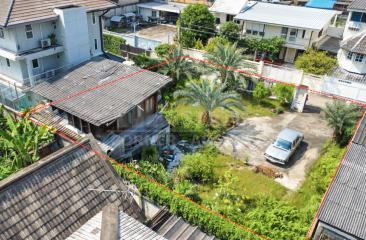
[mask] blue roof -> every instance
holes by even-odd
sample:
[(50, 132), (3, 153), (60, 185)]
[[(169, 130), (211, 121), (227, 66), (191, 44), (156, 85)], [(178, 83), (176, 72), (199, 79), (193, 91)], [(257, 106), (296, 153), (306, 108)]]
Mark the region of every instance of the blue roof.
[(312, 8), (329, 9), (333, 9), (333, 7), (336, 1), (334, 0), (309, 0), (305, 6), (308, 7)]

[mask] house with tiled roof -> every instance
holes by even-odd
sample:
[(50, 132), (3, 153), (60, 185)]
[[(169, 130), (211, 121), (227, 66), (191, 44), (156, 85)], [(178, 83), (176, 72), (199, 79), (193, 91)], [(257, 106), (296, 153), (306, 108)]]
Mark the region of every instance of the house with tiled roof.
[(107, 0), (39, 0), (35, 1), (21, 0), (2, 0), (0, 3), (0, 79), (4, 82), (16, 83), (22, 85), (34, 85), (37, 80), (47, 78), (54, 75), (57, 72), (71, 67), (103, 53), (101, 37), (101, 17), (110, 9), (117, 7), (114, 2)]
[(328, 239), (343, 240), (355, 240), (366, 239), (366, 170), (366, 116), (364, 116), (350, 145), (330, 186), (316, 217), (315, 228), (313, 229), (312, 236), (314, 240), (324, 240)]

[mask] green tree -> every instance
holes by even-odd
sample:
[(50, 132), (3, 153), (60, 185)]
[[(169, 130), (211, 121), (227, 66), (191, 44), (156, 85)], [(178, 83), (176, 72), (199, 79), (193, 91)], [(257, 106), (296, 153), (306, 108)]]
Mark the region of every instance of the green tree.
[(120, 37), (115, 36), (107, 34), (103, 34), (103, 41), (105, 50), (113, 54), (117, 55), (121, 55), (121, 45), (126, 43), (126, 40)]
[(336, 102), (326, 104), (326, 108), (324, 110), (327, 121), (329, 125), (333, 128), (334, 132), (334, 139), (339, 143), (344, 144), (348, 141), (352, 134), (352, 131), (358, 119), (361, 115), (360, 109), (357, 105), (351, 104), (347, 104), (341, 101), (334, 101)]
[(294, 87), (283, 84), (277, 83), (276, 84), (272, 89), (272, 91), (279, 101), (281, 105), (286, 105), (291, 103), (293, 97), (294, 91)]
[(243, 69), (249, 72), (253, 73), (256, 71), (255, 67), (249, 64), (244, 61), (245, 59), (243, 55), (243, 50), (237, 47), (237, 43), (231, 44), (230, 43), (225, 45), (219, 44), (217, 45), (212, 53), (206, 55), (206, 59), (210, 62), (213, 69), (219, 72), (221, 83), (226, 84), (229, 89), (236, 89), (240, 87), (244, 83), (241, 81), (241, 75), (237, 69)]
[(186, 83), (184, 88), (175, 92), (174, 95), (179, 101), (185, 104), (192, 104), (200, 106), (204, 109), (204, 113), (202, 117), (202, 122), (211, 127), (212, 119), (212, 114), (214, 110), (220, 108), (225, 109), (232, 112), (235, 112), (235, 109), (243, 109), (240, 96), (236, 92), (232, 91), (225, 92), (224, 89), (226, 88), (225, 84), (218, 84), (212, 81), (205, 79), (197, 81), (192, 80)]
[(318, 75), (322, 75), (330, 73), (337, 65), (337, 60), (334, 58), (330, 56), (324, 51), (320, 51), (313, 49), (309, 49), (304, 53), (297, 58), (295, 62), (295, 64), (296, 68), (301, 69), (305, 72), (308, 73)]
[(240, 40), (240, 46), (244, 47), (253, 51), (254, 53), (254, 59), (256, 59), (257, 53), (260, 52), (262, 53), (262, 59), (268, 57), (273, 61), (277, 59), (280, 52), (285, 42), (283, 38), (276, 37), (267, 39), (248, 38)]
[(240, 32), (240, 25), (232, 21), (228, 21), (221, 25), (219, 32), (219, 36), (226, 38), (232, 42), (235, 42), (239, 40)]
[(229, 40), (225, 38), (220, 36), (215, 36), (217, 37), (210, 38), (208, 41), (207, 45), (205, 46), (205, 50), (210, 53), (213, 53), (217, 45), (225, 45), (229, 43)]
[(261, 82), (257, 84), (253, 92), (253, 97), (259, 102), (263, 101), (264, 99), (270, 95), (270, 90), (265, 86), (263, 82)]
[(209, 38), (215, 35), (215, 18), (206, 5), (200, 4), (191, 4), (185, 8), (181, 14), (179, 19), (177, 22), (177, 27), (180, 27), (181, 33), (180, 32), (181, 44), (185, 47), (193, 47), (196, 40), (201, 40), (205, 45)]
[(181, 162), (179, 169), (175, 173), (177, 182), (181, 182), (185, 180), (188, 180), (195, 183), (212, 183), (214, 179), (214, 169), (213, 162), (211, 157), (205, 154), (201, 153), (195, 153), (189, 154), (184, 156)]

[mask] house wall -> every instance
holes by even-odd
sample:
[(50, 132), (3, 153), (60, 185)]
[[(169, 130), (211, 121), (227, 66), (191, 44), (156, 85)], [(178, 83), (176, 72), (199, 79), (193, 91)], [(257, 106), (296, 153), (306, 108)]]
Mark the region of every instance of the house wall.
[(4, 34), (4, 38), (0, 38), (0, 48), (10, 50), (8, 51), (16, 52), (17, 50), (17, 41), (15, 36), (15, 32), (10, 29), (8, 29), (4, 28), (3, 30)]
[[(361, 22), (357, 23), (359, 24), (359, 30), (357, 31), (350, 29), (350, 25), (351, 27), (353, 23), (351, 20), (352, 13), (356, 11), (350, 11), (349, 13), (345, 27), (344, 33), (343, 35), (343, 39), (346, 39), (354, 35), (366, 30), (366, 23)], [(359, 11), (359, 10), (356, 12), (361, 12), (366, 13), (366, 11)]]
[(26, 70), (26, 66), (24, 66), (24, 63), (20, 61), (15, 61), (9, 60), (10, 64), (10, 67), (7, 66), (6, 58), (0, 56), (0, 74), (2, 74), (8, 77), (13, 79), (18, 82), (23, 83), (23, 79), (27, 76), (26, 75), (24, 70)]
[(363, 60), (364, 61), (360, 62), (355, 61), (356, 55), (354, 52), (351, 59), (348, 59), (347, 56), (348, 52), (342, 49), (338, 52), (338, 61), (340, 66), (346, 70), (350, 72), (361, 74), (366, 74), (366, 55), (364, 55)]
[(149, 17), (153, 16), (152, 15), (152, 12), (155, 11), (156, 11), (156, 17), (160, 17), (160, 15), (159, 11), (150, 9), (144, 8), (139, 7), (138, 10), (138, 12), (141, 16), (142, 14), (143, 19), (146, 21), (148, 21)]
[[(97, 56), (102, 54), (103, 53), (101, 47), (100, 27), (99, 16), (103, 13), (99, 12), (94, 12), (96, 13), (88, 13), (87, 16), (87, 20), (89, 36), (89, 43), (90, 51), (92, 56)], [(97, 46), (95, 46), (95, 41), (97, 42)], [(93, 17), (96, 20), (94, 21), (93, 22)]]
[(348, 234), (322, 222), (318, 222), (317, 228), (316, 228), (314, 232), (314, 236), (312, 239), (316, 240), (327, 239), (340, 239), (355, 240), (359, 239)]
[(219, 24), (222, 24), (226, 22), (226, 20), (227, 14), (223, 13), (215, 12), (214, 13), (215, 18), (221, 19), (220, 20), (220, 22), (218, 23), (217, 21), (215, 22)]

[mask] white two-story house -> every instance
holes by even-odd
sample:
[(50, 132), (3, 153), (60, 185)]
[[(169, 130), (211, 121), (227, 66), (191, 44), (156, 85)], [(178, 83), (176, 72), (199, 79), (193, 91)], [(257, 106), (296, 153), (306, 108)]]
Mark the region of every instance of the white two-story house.
[(107, 0), (71, 0), (67, 1), (47, 0), (30, 1), (22, 0), (9, 0), (0, 2), (0, 80), (17, 83), (23, 85), (34, 85), (37, 80), (53, 76), (57, 71), (66, 70), (75, 65), (85, 61), (94, 56), (102, 54), (101, 27), (100, 17), (109, 9), (113, 8), (117, 5)]
[(260, 38), (266, 38), (281, 37), (286, 40), (283, 50), (281, 52), (279, 57), (286, 62), (292, 63), (298, 55), (309, 48), (316, 46), (317, 43), (325, 37), (328, 27), (334, 24), (338, 13), (337, 11), (286, 5), (257, 2), (249, 2), (246, 8), (233, 19), (240, 21), (244, 35)]

